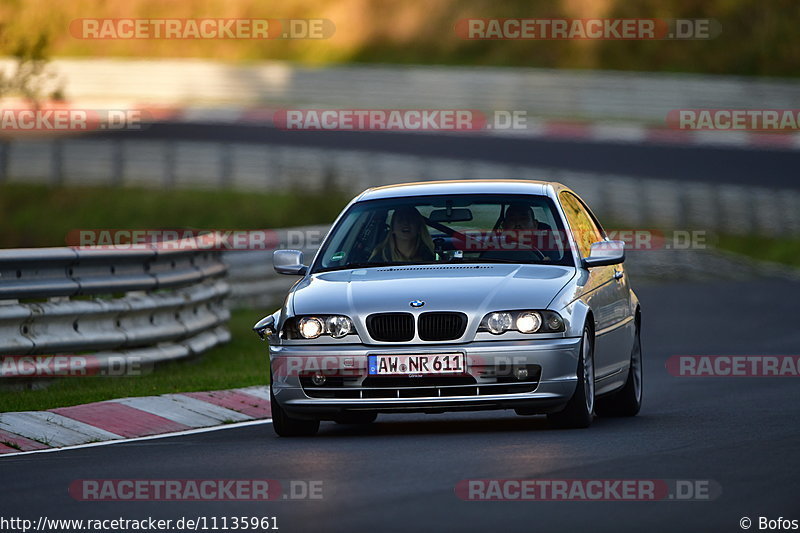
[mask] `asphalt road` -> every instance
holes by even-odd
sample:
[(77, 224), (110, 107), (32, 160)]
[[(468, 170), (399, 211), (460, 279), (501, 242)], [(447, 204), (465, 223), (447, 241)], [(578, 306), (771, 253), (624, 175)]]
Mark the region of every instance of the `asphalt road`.
[(332, 149), (390, 152), (397, 155), (431, 156), (550, 168), (580, 172), (605, 173), (664, 179), (739, 184), (798, 189), (797, 169), (800, 164), (800, 150), (744, 150), (739, 147), (722, 147), (703, 145), (662, 145), (518, 137), (475, 135), (447, 135), (416, 133), (404, 133), (284, 131), (266, 127), (242, 125), (160, 123), (150, 125), (140, 131), (93, 132), (86, 138), (101, 138), (193, 141), (216, 141), (273, 144)]
[[(643, 304), (645, 364), (645, 402), (639, 417), (621, 420), (597, 419), (588, 430), (550, 430), (542, 417), (518, 417), (508, 411), (437, 415), (381, 415), (376, 423), (363, 430), (324, 422), (316, 439), (278, 439), (268, 424), (171, 438), (0, 459), (0, 516), (67, 518), (170, 518), (206, 516), (277, 516), (280, 531), (649, 531), (741, 531), (738, 520), (747, 515), (758, 530), (758, 516), (800, 519), (800, 434), (797, 378), (681, 378), (668, 375), (663, 364), (670, 355), (733, 354), (797, 354), (800, 350), (800, 332), (795, 323), (800, 284), (765, 279), (742, 282), (647, 285), (637, 289)], [(722, 494), (710, 501), (606, 502), (472, 502), (459, 500), (453, 492), (458, 481), (472, 478), (591, 479), (668, 479), (715, 480)], [(66, 489), (76, 479), (233, 479), (322, 480), (324, 498), (316, 501), (232, 502), (76, 502)]]

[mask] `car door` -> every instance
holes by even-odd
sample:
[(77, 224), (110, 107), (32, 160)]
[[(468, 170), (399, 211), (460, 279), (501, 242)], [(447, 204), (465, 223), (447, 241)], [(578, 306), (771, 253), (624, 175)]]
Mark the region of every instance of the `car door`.
[[(612, 389), (619, 385), (613, 376), (622, 376), (622, 371), (628, 362), (630, 350), (625, 347), (630, 345), (632, 334), (626, 327), (629, 313), (629, 292), (624, 267), (621, 264), (589, 268), (581, 298), (593, 312), (595, 324), (595, 367), (598, 393), (602, 393), (604, 389)], [(592, 243), (605, 240), (605, 234), (596, 219), (582, 201), (570, 191), (561, 191), (559, 198), (581, 258), (588, 257)]]

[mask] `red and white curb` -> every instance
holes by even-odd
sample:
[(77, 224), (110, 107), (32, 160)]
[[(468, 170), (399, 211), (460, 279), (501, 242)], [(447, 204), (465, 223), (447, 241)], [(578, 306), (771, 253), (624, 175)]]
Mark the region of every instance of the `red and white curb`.
[(259, 386), (238, 389), (204, 392), (194, 392), (145, 397), (127, 398), (41, 411), (16, 412), (0, 414), (0, 454), (6, 454), (35, 451), (93, 443), (132, 439), (268, 419), (271, 415), (268, 387)]

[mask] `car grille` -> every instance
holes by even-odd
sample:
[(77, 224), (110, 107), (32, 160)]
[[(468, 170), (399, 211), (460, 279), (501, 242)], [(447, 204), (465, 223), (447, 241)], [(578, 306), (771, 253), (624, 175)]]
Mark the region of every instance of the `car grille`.
[(467, 319), (466, 315), (462, 313), (446, 312), (428, 312), (420, 315), (418, 324), (419, 336), (422, 340), (431, 341), (441, 341), (458, 339), (464, 334), (467, 323)]
[[(467, 315), (457, 312), (429, 312), (420, 314), (417, 326), (420, 340), (429, 341), (443, 341), (459, 339), (464, 334), (467, 324)], [(378, 313), (367, 317), (367, 327), (370, 335), (374, 340), (386, 342), (406, 342), (414, 339), (414, 316), (409, 313)]]
[(382, 313), (380, 314), (374, 314), (367, 317), (367, 327), (370, 335), (374, 340), (388, 342), (404, 342), (412, 340), (414, 336), (414, 321), (413, 316), (409, 313)]

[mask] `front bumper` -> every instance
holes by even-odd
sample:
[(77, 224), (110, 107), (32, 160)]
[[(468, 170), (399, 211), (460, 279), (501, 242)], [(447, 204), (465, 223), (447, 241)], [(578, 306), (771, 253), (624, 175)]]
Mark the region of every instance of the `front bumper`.
[[(270, 358), (273, 371), (272, 388), (276, 399), (284, 410), (293, 417), (306, 418), (334, 419), (346, 412), (434, 412), (514, 408), (527, 414), (551, 412), (561, 410), (574, 393), (577, 381), (576, 375), (581, 338), (556, 338), (550, 339), (503, 341), (483, 341), (460, 344), (422, 345), (284, 345), (270, 346)], [(467, 373), (452, 385), (447, 378), (425, 382), (424, 386), (412, 382), (376, 387), (366, 374), (367, 356), (378, 354), (431, 354), (436, 353), (461, 353), (466, 355)], [(309, 378), (316, 370), (328, 376), (328, 382), (321, 386), (313, 385)], [(514, 370), (523, 366), (537, 371), (522, 380), (514, 378)]]

